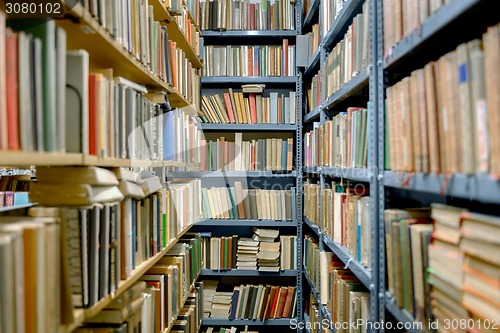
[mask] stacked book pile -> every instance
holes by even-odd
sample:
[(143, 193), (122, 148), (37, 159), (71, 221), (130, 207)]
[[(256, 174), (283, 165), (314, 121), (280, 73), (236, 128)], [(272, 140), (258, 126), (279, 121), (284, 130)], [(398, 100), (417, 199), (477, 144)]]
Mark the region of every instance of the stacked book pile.
[(257, 256), (259, 251), (260, 241), (257, 241), (251, 238), (242, 238), (238, 240), (237, 259), (237, 269), (248, 270), (257, 270)]
[(215, 318), (227, 318), (231, 308), (231, 304), (233, 293), (231, 292), (216, 292), (213, 298), (211, 310), (210, 317)]
[(204, 283), (203, 294), (203, 317), (210, 317), (210, 314), (212, 306), (213, 299), (217, 289), (218, 281), (212, 280), (204, 280), (203, 283)]
[(280, 242), (275, 241), (279, 234), (279, 230), (265, 229), (254, 228), (252, 238), (256, 241), (260, 242), (259, 251), (257, 255), (258, 263), (258, 271), (274, 272), (278, 272), (280, 269)]

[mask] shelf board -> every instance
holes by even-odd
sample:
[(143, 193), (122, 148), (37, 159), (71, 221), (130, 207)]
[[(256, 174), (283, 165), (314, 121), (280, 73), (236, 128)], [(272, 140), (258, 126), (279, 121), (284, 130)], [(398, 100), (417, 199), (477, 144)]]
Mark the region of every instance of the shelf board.
[[(391, 294), (387, 290), (385, 296), (385, 301), (386, 309), (393, 315), (395, 319), (404, 324), (405, 324), (405, 328), (409, 333), (421, 333), (425, 331), (417, 329), (415, 327), (417, 323), (411, 314), (407, 310), (399, 308)], [(424, 322), (419, 324), (425, 324)]]
[(84, 318), (92, 318), (105, 308), (115, 299), (128, 289), (137, 281), (169, 251), (177, 242), (181, 236), (191, 229), (192, 225), (190, 225), (180, 232), (175, 239), (170, 242), (167, 246), (156, 255), (148, 259), (136, 267), (132, 272), (129, 278), (125, 280), (121, 280), (117, 289), (114, 293), (108, 295), (103, 298), (92, 307), (84, 310)]
[(321, 238), (322, 232), (320, 228), (320, 227), (315, 224), (306, 217), (303, 217), (303, 219), (304, 223), (308, 225), (311, 230), (316, 234), (314, 235)]
[(365, 182), (369, 182), (371, 177), (371, 171), (367, 168), (348, 168), (330, 167), (326, 167), (322, 166), (320, 169), (320, 173), (323, 175), (332, 177), (349, 179), (352, 180)]
[(228, 178), (257, 178), (261, 177), (270, 178), (293, 178), (297, 176), (297, 171), (285, 172), (261, 171), (176, 171), (174, 172), (167, 172), (165, 176), (172, 178), (221, 178), (219, 179)]
[(335, 242), (329, 237), (323, 234), (323, 241), (326, 246), (347, 266), (353, 273), (368, 289), (370, 288), (371, 280), (372, 275), (370, 270), (365, 267), (358, 261), (353, 258), (352, 254), (350, 254), (347, 248)]
[(261, 83), (266, 84), (295, 84), (297, 80), (297, 76), (213, 76), (209, 77), (205, 76), (201, 78), (201, 85), (216, 84), (232, 84), (230, 85), (247, 84)]
[[(432, 45), (427, 45), (432, 37), (440, 33), (442, 29), (458, 19), (473, 7), (485, 1), (483, 0), (455, 0), (449, 2), (441, 7), (436, 12), (426, 19), (422, 25), (400, 41), (394, 46), (386, 57), (384, 67), (388, 69), (406, 60), (412, 56), (419, 56), (415, 51), (420, 48), (425, 48), (432, 47)], [(466, 21), (462, 23), (466, 26), (469, 22)]]
[(199, 124), (202, 130), (221, 131), (294, 131), (297, 129), (297, 125), (293, 124), (247, 124), (224, 124), (204, 123)]
[(327, 110), (331, 108), (340, 102), (347, 98), (352, 96), (357, 92), (368, 85), (369, 77), (369, 71), (368, 66), (355, 76), (349, 81), (340, 87), (340, 89), (335, 92), (331, 95), (323, 102), (322, 107)]
[(85, 316), (85, 311), (82, 309), (74, 309), (73, 311), (73, 315), (74, 319), (73, 323), (65, 325), (60, 325), (60, 333), (68, 333), (72, 332), (82, 324), (84, 320)]
[(103, 158), (93, 155), (85, 155), (77, 153), (43, 153), (33, 152), (14, 151), (10, 152), (0, 152), (0, 162), (2, 166), (45, 166), (90, 166), (113, 167), (186, 167), (190, 166), (189, 164), (175, 161), (157, 160), (135, 160), (112, 158)]
[(175, 41), (177, 46), (181, 48), (185, 53), (187, 58), (191, 63), (194, 68), (202, 68), (203, 64), (200, 59), (196, 54), (195, 50), (189, 42), (187, 37), (175, 20), (171, 20), (167, 22), (168, 39)]
[(289, 318), (274, 319), (270, 319), (262, 321), (260, 320), (240, 319), (236, 319), (232, 320), (221, 318), (203, 318), (202, 325), (205, 326), (242, 326), (246, 325), (251, 326), (291, 326), (291, 319)]
[(320, 173), (321, 168), (317, 166), (312, 167), (308, 167), (304, 166), (303, 165), (302, 170), (304, 173), (315, 174), (319, 175)]
[(78, 153), (52, 153), (36, 152), (14, 151), (0, 151), (0, 164), (3, 166), (15, 166), (19, 167), (35, 165), (40, 166), (67, 166), (82, 165), (83, 155)]
[(315, 120), (320, 117), (321, 111), (321, 106), (317, 106), (314, 110), (306, 114), (303, 118), (303, 122), (306, 123), (311, 122)]
[(167, 83), (159, 78), (154, 73), (141, 63), (104, 29), (79, 2), (77, 5), (72, 8), (69, 14), (73, 19), (64, 19), (56, 21), (58, 26), (64, 28), (69, 37), (67, 43), (68, 50), (84, 49), (89, 52), (91, 64), (97, 68), (113, 68), (113, 76), (121, 76), (141, 85), (143, 85), (153, 90), (161, 90), (169, 92), (169, 100), (172, 106), (179, 107), (189, 105), (189, 102), (180, 94), (178, 90), (172, 87)]
[(500, 180), (496, 177), (488, 175), (476, 175), (454, 174), (450, 176), (440, 175), (433, 173), (426, 174), (420, 173), (408, 173), (404, 172), (384, 171), (384, 186), (391, 187), (421, 192), (437, 194), (489, 203), (500, 203)]
[(208, 30), (203, 30), (202, 34), (204, 38), (232, 38), (236, 37), (240, 38), (259, 37), (274, 37), (282, 39), (288, 37), (293, 37), (297, 35), (297, 30), (226, 30), (222, 31)]
[(320, 295), (316, 287), (312, 281), (306, 268), (304, 267), (303, 273), (305, 277), (305, 279), (308, 283), (310, 287), (311, 291), (313, 295), (316, 299), (319, 305), (320, 303), (321, 305)]
[(322, 44), (325, 48), (329, 49), (333, 49), (336, 43), (343, 39), (344, 35), (352, 21), (355, 16), (361, 12), (364, 0), (347, 0), (344, 4), (337, 17), (334, 21), (330, 29), (324, 37)]
[(320, 1), (321, 0), (313, 0), (304, 18), (303, 23), (302, 29), (305, 30), (305, 29), (313, 24), (312, 20), (314, 16), (318, 13), (319, 13)]
[(11, 206), (8, 206), (0, 207), (0, 213), (4, 212), (17, 210), (29, 208), (34, 206), (38, 204), (35, 203), (29, 203), (27, 204)]
[(267, 220), (243, 219), (203, 219), (195, 223), (196, 226), (228, 226), (232, 227), (236, 226), (245, 227), (253, 226), (266, 227), (264, 226), (273, 227), (296, 227), (297, 223), (294, 221)]
[(276, 272), (264, 272), (252, 270), (239, 270), (235, 269), (229, 270), (220, 270), (206, 269), (202, 269), (199, 276), (206, 277), (232, 276), (235, 277), (254, 277), (258, 276), (263, 277), (297, 277), (297, 270), (287, 270)]
[(321, 51), (321, 47), (318, 47), (318, 48), (314, 53), (309, 59), (308, 65), (306, 67), (303, 75), (307, 77), (311, 76), (314, 72), (315, 69), (319, 68)]

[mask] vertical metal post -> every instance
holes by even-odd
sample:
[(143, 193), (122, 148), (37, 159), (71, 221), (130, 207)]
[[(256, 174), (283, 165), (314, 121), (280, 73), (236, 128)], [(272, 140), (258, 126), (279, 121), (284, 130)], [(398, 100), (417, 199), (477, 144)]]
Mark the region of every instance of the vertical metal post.
[(369, 154), (370, 190), (371, 242), (372, 247), (371, 252), (371, 262), (372, 280), (370, 286), (370, 316), (372, 322), (380, 322), (380, 314), (379, 310), (380, 306), (379, 281), (385, 271), (381, 269), (380, 254), (379, 203), (379, 185), (378, 178), (380, 167), (379, 153), (380, 138), (383, 137), (383, 127), (380, 127), (377, 121), (380, 111), (379, 99), (378, 74), (379, 40), (378, 31), (379, 21), (378, 10), (380, 1), (370, 0), (365, 1), (370, 1), (370, 46), (369, 91), (369, 98), (370, 141), (371, 142)]

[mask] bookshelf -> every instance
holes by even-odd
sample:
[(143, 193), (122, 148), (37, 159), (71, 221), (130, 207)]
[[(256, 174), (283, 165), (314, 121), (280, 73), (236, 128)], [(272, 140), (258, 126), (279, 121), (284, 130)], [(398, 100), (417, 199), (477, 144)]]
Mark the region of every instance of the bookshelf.
[[(69, 10), (64, 18), (56, 20), (55, 27), (64, 29), (67, 37), (67, 50), (85, 49), (88, 53), (90, 69), (112, 68), (113, 78), (118, 76), (147, 88), (149, 92), (167, 94), (171, 108), (182, 108), (186, 115), (197, 115), (199, 106), (195, 105), (195, 100), (184, 96), (181, 91), (162, 79), (121, 44), (113, 34), (108, 30), (79, 2)], [(47, 166), (51, 167), (66, 166), (95, 166), (107, 168), (129, 168), (163, 175), (166, 168), (196, 168), (200, 164), (186, 163), (170, 160), (144, 160), (121, 158), (110, 158), (94, 155), (75, 153), (16, 151), (0, 150), (0, 163), (4, 166), (9, 166), (25, 168)], [(181, 237), (190, 231), (192, 223), (181, 231), (153, 256), (146, 259), (135, 267), (126, 279), (122, 279), (119, 271), (116, 289), (100, 299), (91, 308), (75, 308), (73, 312), (73, 323), (62, 325), (54, 320), (55, 325), (59, 325), (58, 333), (71, 333), (100, 313), (141, 279), (149, 269), (156, 265), (179, 241)], [(142, 5), (152, 5), (152, 16), (167, 27), (169, 40), (176, 42), (177, 48), (183, 52), (195, 71), (199, 71), (204, 65), (197, 53), (195, 43), (191, 44), (189, 39), (161, 0), (148, 0)], [(0, 208), (0, 213), (29, 208), (37, 204)], [(51, 289), (52, 296), (58, 297), (62, 292)], [(167, 333), (173, 328), (173, 323), (162, 332)], [(188, 299), (187, 294), (180, 304), (185, 305)], [(3, 18), (5, 8), (1, 7), (0, 13)], [(57, 288), (69, 288), (71, 298), (71, 286), (63, 286)], [(188, 12), (189, 19), (194, 23), (193, 16)], [(0, 34), (6, 34), (3, 25)], [(26, 320), (32, 321), (37, 319), (27, 317)], [(182, 306), (176, 314), (172, 314), (177, 318)], [(51, 330), (46, 327), (41, 327), (40, 330)], [(3, 44), (0, 52), (4, 53)], [(119, 253), (115, 258), (121, 259)], [(108, 6), (112, 1), (107, 1)], [(54, 307), (51, 311), (56, 312)]]
[(286, 124), (220, 124), (204, 123), (198, 124), (203, 130), (208, 131), (215, 131), (219, 132), (226, 131), (273, 131), (271, 132), (282, 131), (289, 132), (294, 130), (296, 127), (296, 125)]
[(221, 277), (267, 277), (271, 278), (284, 277), (295, 277), (297, 274), (297, 270), (285, 270), (277, 272), (267, 272), (247, 270), (240, 270), (236, 269), (228, 270), (222, 270), (202, 269), (200, 273), (200, 278)]
[(293, 76), (287, 77), (273, 77), (269, 76), (267, 77), (261, 76), (255, 77), (249, 76), (245, 77), (241, 76), (225, 77), (205, 77), (205, 76), (201, 78), (201, 82), (204, 86), (220, 84), (227, 84), (231, 85), (242, 84), (257, 84), (261, 83), (266, 84), (266, 88), (269, 85), (280, 85), (284, 84), (289, 85), (295, 85), (298, 79), (298, 78)]
[(238, 220), (230, 219), (202, 219), (195, 224), (198, 226), (208, 227), (212, 226), (217, 227), (235, 227), (250, 227), (254, 226), (259, 227), (297, 227), (297, 223), (294, 221), (265, 220), (247, 219), (236, 219)]
[(173, 172), (167, 172), (165, 176), (172, 178), (225, 178), (223, 177), (232, 178), (243, 178), (241, 177), (250, 178), (293, 178), (297, 176), (297, 171), (285, 172), (261, 171), (208, 171), (204, 172), (194, 171), (181, 171), (177, 172)]
[(307, 12), (303, 20), (302, 27), (303, 30), (312, 25), (314, 19), (319, 13), (320, 4), (320, 0), (313, 0), (309, 7), (308, 9), (307, 7)]
[(262, 321), (246, 319), (234, 319), (234, 320), (214, 318), (203, 318), (202, 326), (245, 326), (245, 325), (258, 327), (263, 326), (268, 326), (290, 327), (291, 323), (291, 319), (286, 318), (276, 319), (271, 319)]
[(239, 38), (259, 38), (263, 37), (270, 38), (277, 38), (282, 39), (285, 37), (292, 37), (296, 36), (296, 30), (237, 30), (215, 31), (205, 30), (203, 32), (203, 36), (206, 40), (215, 39), (228, 38), (232, 38), (236, 37)]
[[(307, 24), (303, 28), (302, 34), (306, 33), (312, 24), (319, 23), (319, 30), (325, 34), (320, 36), (319, 58), (315, 51), (305, 65), (303, 70), (305, 81), (320, 70), (321, 77), (319, 90), (322, 99), (309, 113), (309, 108), (304, 109), (303, 121), (304, 131), (314, 129), (317, 123), (323, 124), (351, 106), (362, 107), (368, 107), (367, 132), (368, 139), (372, 142), (378, 142), (376, 123), (377, 115), (376, 111), (372, 106), (377, 102), (374, 86), (376, 75), (373, 60), (376, 54), (376, 45), (371, 44), (368, 63), (358, 72), (339, 85), (338, 89), (328, 94), (326, 87), (328, 76), (326, 69), (329, 60), (329, 56), (345, 37), (358, 14), (362, 13), (363, 5), (369, 8), (370, 16), (364, 20), (369, 23), (369, 30), (367, 38), (373, 40), (375, 29), (377, 1), (349, 0), (344, 2), (335, 19), (331, 22), (330, 27), (326, 32), (323, 26), (327, 24), (328, 16), (336, 13), (326, 14), (328, 5), (333, 3), (323, 0), (317, 3), (312, 1), (311, 8), (306, 13)], [(378, 309), (378, 290), (372, 286), (378, 285), (378, 277), (379, 271), (377, 267), (378, 249), (378, 221), (376, 217), (378, 197), (377, 176), (377, 164), (376, 145), (368, 146), (366, 167), (340, 167), (309, 164), (302, 166), (302, 179), (317, 183), (321, 189), (327, 188), (327, 182), (334, 181), (341, 184), (358, 183), (369, 188), (370, 206), (371, 216), (369, 220), (370, 228), (371, 247), (370, 251), (371, 268), (367, 268), (351, 254), (348, 248), (334, 241), (323, 230), (304, 215), (303, 220), (303, 234), (308, 234), (318, 241), (319, 250), (331, 253), (341, 261), (346, 269), (350, 270), (370, 294), (368, 321), (377, 322), (380, 317)], [(310, 286), (311, 291), (318, 304), (318, 319), (321, 324), (323, 320), (331, 321), (332, 317), (327, 307), (323, 304), (319, 294), (320, 285), (314, 285), (305, 269), (304, 275)], [(317, 21), (310, 21), (314, 16), (311, 12), (316, 10), (317, 5), (319, 13)], [(325, 209), (321, 203), (317, 202), (312, 205), (320, 206), (319, 211), (320, 217)]]

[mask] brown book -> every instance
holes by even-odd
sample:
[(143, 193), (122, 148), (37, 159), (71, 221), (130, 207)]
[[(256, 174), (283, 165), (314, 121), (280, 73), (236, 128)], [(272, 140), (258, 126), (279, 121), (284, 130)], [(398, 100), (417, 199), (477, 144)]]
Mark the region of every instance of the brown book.
[(239, 219), (244, 219), (246, 218), (245, 214), (243, 198), (243, 190), (242, 183), (238, 181), (234, 183), (238, 211), (238, 215)]
[(135, 283), (128, 289), (122, 294), (110, 303), (106, 308), (109, 309), (120, 309), (127, 305), (128, 304), (134, 299), (135, 299), (143, 292), (146, 287), (146, 282), (144, 281), (138, 281)]
[(289, 318), (291, 314), (291, 310), (292, 308), (295, 291), (295, 287), (291, 286), (289, 286), (288, 289), (287, 296), (285, 301), (284, 308), (282, 316), (284, 318)]
[(421, 116), (419, 108), (418, 93), (418, 72), (424, 70), (412, 71), (409, 82), (410, 86), (410, 110), (409, 114), (411, 117), (412, 137), (413, 149), (413, 153), (414, 169), (409, 171), (422, 172), (422, 155), (420, 135), (423, 128), (420, 128), (420, 120)]
[(283, 317), (284, 308), (288, 292), (288, 288), (286, 287), (281, 287), (281, 289), (275, 312), (273, 318), (279, 319)]
[(428, 152), (429, 172), (440, 172), (441, 168), (440, 157), (439, 122), (438, 115), (435, 74), (435, 62), (430, 62), (424, 68), (425, 95), (426, 109), (426, 114), (428, 138)]

